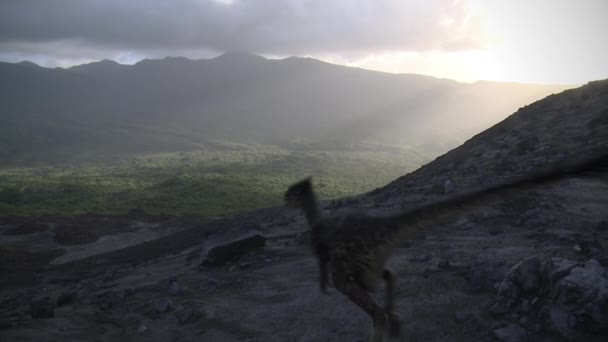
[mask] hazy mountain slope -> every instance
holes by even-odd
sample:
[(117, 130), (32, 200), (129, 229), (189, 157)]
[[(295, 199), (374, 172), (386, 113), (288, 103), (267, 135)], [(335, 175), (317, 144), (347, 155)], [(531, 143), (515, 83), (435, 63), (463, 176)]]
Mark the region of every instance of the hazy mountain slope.
[(417, 75), (396, 75), (334, 65), (311, 59), (293, 58), (270, 60), (254, 55), (229, 53), (210, 60), (189, 60), (185, 58), (166, 58), (162, 60), (145, 60), (131, 66), (105, 61), (64, 69), (45, 69), (29, 63), (0, 63), (0, 117), (1, 123), (0, 160), (6, 162), (63, 159), (86, 152), (108, 154), (195, 149), (207, 140), (216, 139), (278, 143), (316, 141), (334, 146), (355, 143), (363, 140), (431, 147), (444, 144), (454, 146), (472, 133), (495, 122), (504, 115), (529, 102), (566, 88), (562, 86), (545, 86), (481, 82), (466, 84)]

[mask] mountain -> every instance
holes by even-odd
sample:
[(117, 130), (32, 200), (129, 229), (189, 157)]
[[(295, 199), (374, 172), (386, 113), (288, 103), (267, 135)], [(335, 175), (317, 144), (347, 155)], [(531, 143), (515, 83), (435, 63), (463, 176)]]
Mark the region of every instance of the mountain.
[(4, 164), (67, 160), (84, 155), (93, 158), (103, 155), (186, 150), (196, 149), (213, 140), (283, 144), (315, 142), (323, 146), (341, 147), (364, 141), (413, 146), (437, 153), (453, 147), (474, 133), (498, 121), (521, 106), (568, 87), (486, 82), (468, 84), (418, 75), (384, 73), (335, 65), (308, 58), (291, 58), (273, 60), (245, 53), (227, 53), (213, 59), (191, 60), (180, 57), (170, 57), (159, 60), (143, 60), (133, 65), (123, 65), (106, 60), (64, 69), (43, 68), (30, 63), (0, 63), (0, 162)]

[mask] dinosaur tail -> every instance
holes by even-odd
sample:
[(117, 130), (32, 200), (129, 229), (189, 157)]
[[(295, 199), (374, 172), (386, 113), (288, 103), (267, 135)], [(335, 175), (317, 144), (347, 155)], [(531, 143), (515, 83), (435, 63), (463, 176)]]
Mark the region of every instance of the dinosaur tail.
[(403, 212), (394, 215), (389, 219), (396, 223), (397, 230), (395, 240), (400, 241), (409, 237), (414, 232), (427, 225), (448, 222), (455, 219), (472, 208), (510, 194), (537, 186), (549, 183), (572, 176), (608, 174), (608, 153), (604, 152), (590, 157), (571, 160), (564, 160), (536, 170), (529, 174), (504, 181), (488, 187), (475, 189), (459, 194), (454, 195), (448, 198), (409, 209)]

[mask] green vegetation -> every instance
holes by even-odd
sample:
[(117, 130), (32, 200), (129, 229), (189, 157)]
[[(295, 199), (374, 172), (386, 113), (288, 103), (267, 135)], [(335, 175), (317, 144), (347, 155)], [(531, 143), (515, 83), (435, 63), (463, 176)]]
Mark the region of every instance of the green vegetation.
[(151, 214), (197, 215), (204, 216), (225, 216), (254, 209), (282, 204), (282, 195), (288, 185), (306, 176), (312, 175), (321, 198), (336, 198), (365, 192), (381, 186), (421, 165), (426, 159), (406, 149), (373, 145), (347, 151), (297, 151), (266, 145), (218, 144), (212, 148), (189, 152), (145, 155), (114, 161), (62, 166), (46, 166), (27, 168), (10, 168), (0, 169), (0, 215), (36, 215), (51, 214), (70, 215), (88, 212), (115, 214), (125, 213), (132, 209), (140, 208)]

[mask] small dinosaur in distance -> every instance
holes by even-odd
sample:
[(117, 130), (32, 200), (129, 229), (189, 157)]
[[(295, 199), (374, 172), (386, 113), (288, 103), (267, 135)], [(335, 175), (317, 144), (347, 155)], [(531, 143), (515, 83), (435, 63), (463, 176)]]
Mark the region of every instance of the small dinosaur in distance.
[[(388, 325), (390, 336), (400, 335), (400, 320), (394, 309), (394, 299), (396, 276), (394, 272), (386, 267), (386, 263), (393, 249), (402, 241), (409, 238), (415, 233), (432, 223), (445, 222), (480, 204), (505, 195), (510, 190), (520, 191), (533, 186), (552, 182), (562, 178), (580, 173), (604, 170), (608, 167), (608, 153), (578, 161), (563, 161), (549, 167), (542, 168), (530, 174), (488, 187), (476, 189), (435, 202), (406, 210), (390, 216), (373, 216), (362, 210), (346, 209), (327, 215), (323, 215), (309, 177), (290, 186), (284, 196), (286, 206), (302, 209), (311, 229), (311, 246), (317, 258), (320, 272), (320, 290), (326, 294), (330, 276), (335, 288), (369, 315), (373, 322), (372, 342), (382, 342)], [(386, 302), (383, 308), (368, 293), (374, 291), (383, 279), (386, 284)]]

